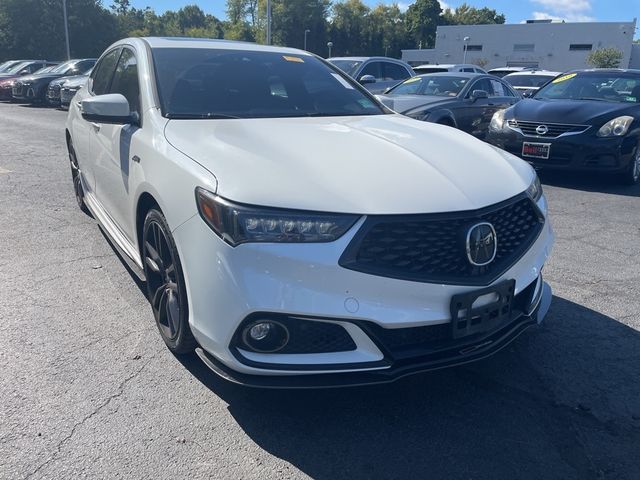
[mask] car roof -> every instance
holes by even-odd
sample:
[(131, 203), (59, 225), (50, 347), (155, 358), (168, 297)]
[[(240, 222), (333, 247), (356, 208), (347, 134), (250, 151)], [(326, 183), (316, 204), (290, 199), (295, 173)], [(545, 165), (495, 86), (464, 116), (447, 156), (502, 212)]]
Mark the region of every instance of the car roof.
[(605, 73), (628, 73), (640, 75), (640, 69), (625, 69), (615, 68), (597, 69), (578, 69), (567, 72), (568, 73), (580, 73), (584, 72)]
[(505, 78), (514, 75), (534, 75), (553, 76), (557, 76), (561, 74), (562, 72), (551, 71), (541, 70), (526, 70), (522, 71), (514, 72), (502, 78)]
[(531, 69), (531, 67), (511, 67), (508, 66), (504, 67), (497, 67), (490, 70), (489, 71), (489, 72), (498, 71), (511, 71), (515, 72), (524, 71)]
[[(261, 45), (253, 43), (228, 40), (198, 38), (176, 37), (142, 37), (141, 40), (145, 42), (153, 49), (168, 48), (192, 48), (215, 49), (225, 49), (251, 51), (256, 51), (282, 53), (294, 53), (298, 55), (312, 56), (312, 54), (302, 50), (291, 48), (267, 45)], [(133, 38), (128, 38), (115, 43), (114, 45), (127, 44), (134, 43), (137, 39)]]
[(415, 68), (471, 68), (469, 67), (474, 68), (483, 69), (480, 66), (472, 64), (421, 64), (423, 65), (419, 65), (412, 67)]
[(473, 78), (483, 76), (487, 77), (491, 77), (490, 75), (482, 73), (470, 72), (435, 72), (433, 73), (427, 73), (419, 75), (413, 78), (420, 78), (428, 76), (431, 77), (448, 77), (452, 76), (466, 78)]

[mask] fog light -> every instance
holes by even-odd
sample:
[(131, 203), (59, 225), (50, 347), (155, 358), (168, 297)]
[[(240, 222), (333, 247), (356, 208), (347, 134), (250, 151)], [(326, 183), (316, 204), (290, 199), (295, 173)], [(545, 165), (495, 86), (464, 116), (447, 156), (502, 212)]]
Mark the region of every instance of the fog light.
[(262, 353), (273, 353), (278, 351), (285, 347), (289, 340), (289, 330), (281, 323), (269, 320), (259, 320), (253, 322), (244, 329), (242, 336), (243, 343), (251, 350)]

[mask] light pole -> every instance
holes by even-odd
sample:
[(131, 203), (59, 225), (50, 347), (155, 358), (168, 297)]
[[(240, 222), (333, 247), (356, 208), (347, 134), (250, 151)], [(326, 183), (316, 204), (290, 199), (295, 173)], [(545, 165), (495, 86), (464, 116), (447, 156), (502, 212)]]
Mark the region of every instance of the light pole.
[(468, 43), (470, 39), (471, 38), (467, 36), (463, 38), (464, 44), (464, 51), (463, 60), (463, 64), (466, 64), (466, 59)]
[(389, 46), (387, 46), (389, 45), (385, 46), (385, 57), (389, 56), (388, 55), (388, 52)]
[(71, 56), (70, 55), (70, 46), (69, 39), (68, 24), (67, 11), (66, 4), (66, 0), (62, 0), (63, 6), (64, 30), (65, 29), (66, 50), (67, 60), (70, 60)]
[(304, 49), (306, 52), (307, 48), (307, 36), (310, 31), (309, 29), (305, 29), (304, 34)]
[(333, 46), (333, 42), (329, 41), (327, 44), (328, 50), (328, 57), (326, 58), (331, 58), (331, 51)]
[(267, 0), (266, 17), (267, 15), (266, 23), (267, 21), (266, 28), (266, 43), (267, 45), (271, 45), (271, 36), (272, 38), (271, 31), (271, 0)]

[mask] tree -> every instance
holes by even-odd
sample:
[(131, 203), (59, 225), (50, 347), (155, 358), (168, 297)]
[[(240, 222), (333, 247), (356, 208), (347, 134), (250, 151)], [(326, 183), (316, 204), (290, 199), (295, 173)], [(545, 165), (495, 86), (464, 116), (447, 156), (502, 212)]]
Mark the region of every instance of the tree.
[(621, 51), (615, 48), (609, 47), (601, 48), (594, 51), (589, 54), (586, 60), (588, 64), (596, 68), (619, 68), (623, 55)]
[[(54, 60), (66, 58), (63, 16), (59, 1), (43, 0), (1, 0), (0, 5), (0, 60), (11, 58), (46, 58)], [(71, 56), (76, 57), (97, 57), (107, 46), (118, 38), (118, 31), (115, 16), (103, 7), (98, 0), (75, 0), (68, 3), (68, 19)]]
[(479, 9), (471, 6), (466, 3), (465, 2), (454, 10), (450, 9), (446, 10), (442, 15), (441, 24), (448, 25), (468, 25), (491, 24), (505, 24), (505, 15), (496, 13), (496, 10), (485, 7)]
[(407, 10), (405, 15), (407, 31), (411, 37), (415, 45), (421, 48), (429, 48), (434, 46), (435, 42), (435, 36), (438, 22), (442, 12), (439, 2), (436, 0), (416, 0)]
[(332, 13), (333, 15), (330, 27), (330, 34), (329, 38), (334, 46), (332, 52), (332, 56), (355, 55), (365, 55), (369, 54), (369, 47), (367, 43), (367, 17), (371, 10), (360, 0), (348, 0), (333, 5)]

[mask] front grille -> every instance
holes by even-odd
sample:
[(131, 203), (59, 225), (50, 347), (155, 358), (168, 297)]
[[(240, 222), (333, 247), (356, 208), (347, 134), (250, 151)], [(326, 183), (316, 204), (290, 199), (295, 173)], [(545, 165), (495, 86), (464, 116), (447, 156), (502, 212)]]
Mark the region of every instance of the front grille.
[(12, 94), (18, 96), (22, 95), (23, 89), (23, 84), (21, 83), (15, 83), (12, 89)]
[[(380, 276), (422, 282), (473, 285), (485, 285), (490, 283), (511, 267), (530, 247), (539, 235), (544, 221), (538, 209), (528, 197), (521, 195), (513, 199), (481, 210), (445, 214), (369, 216), (340, 259), (340, 265), (349, 269)], [(480, 222), (490, 222), (496, 231), (497, 249), (495, 259), (487, 266), (475, 266), (469, 262), (466, 252), (466, 237), (470, 228)]]
[[(569, 133), (582, 133), (590, 127), (586, 125), (564, 124), (522, 121), (512, 119), (508, 121), (509, 127), (520, 130), (524, 135), (545, 138), (555, 138), (561, 135)], [(542, 135), (535, 130), (541, 126), (547, 126), (548, 132)]]

